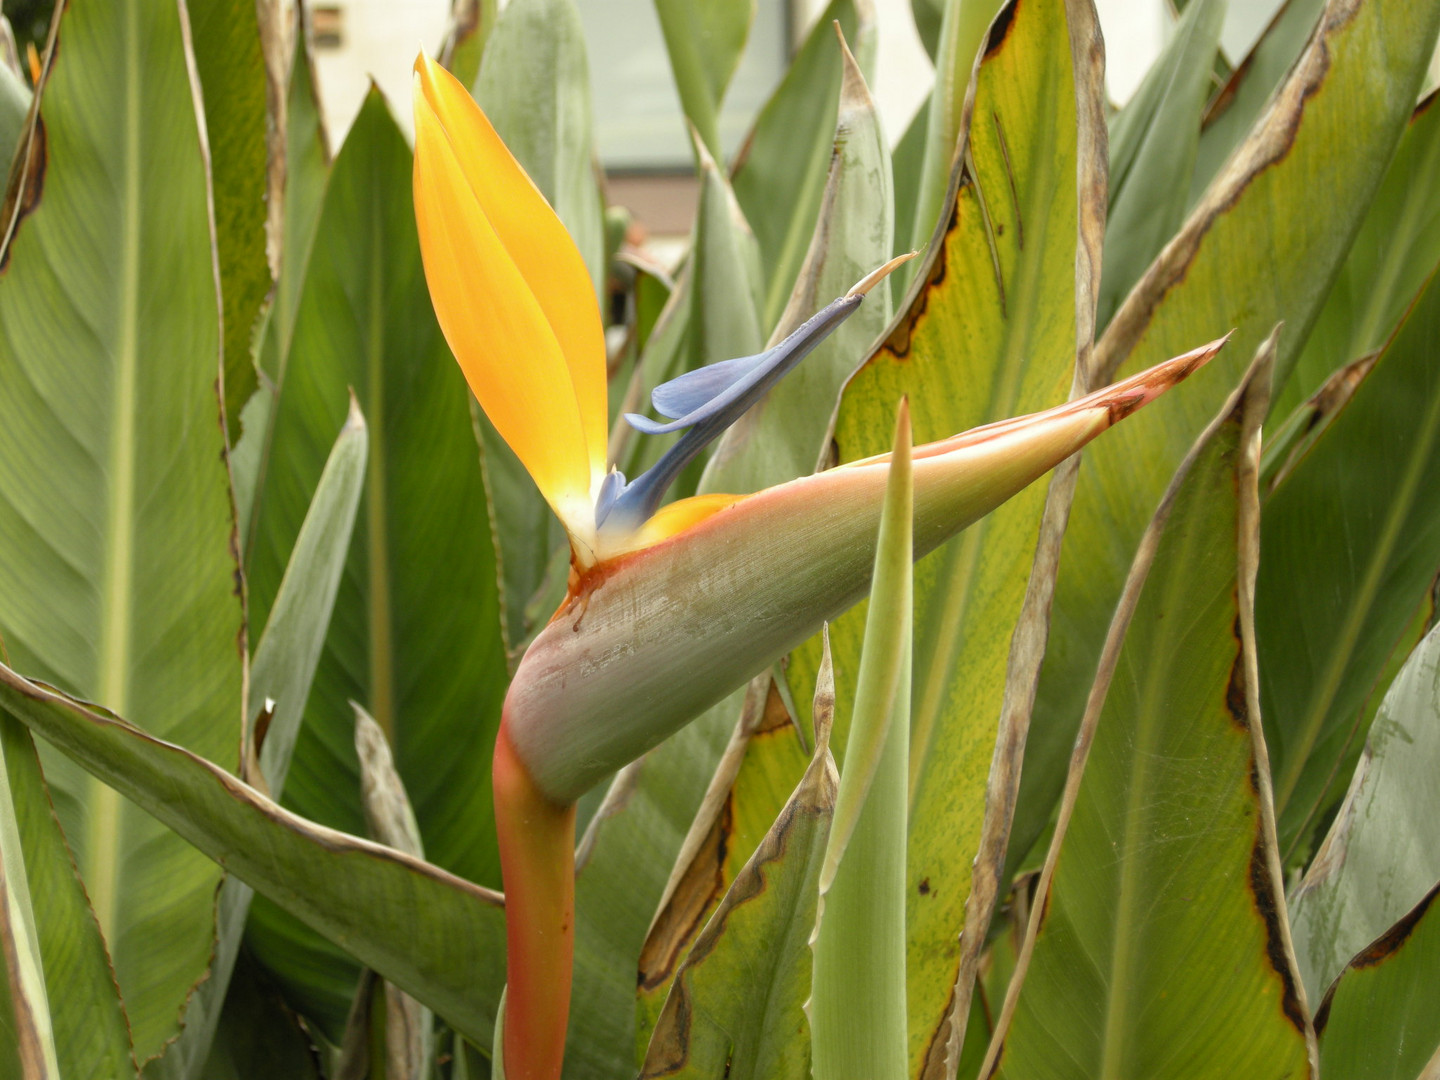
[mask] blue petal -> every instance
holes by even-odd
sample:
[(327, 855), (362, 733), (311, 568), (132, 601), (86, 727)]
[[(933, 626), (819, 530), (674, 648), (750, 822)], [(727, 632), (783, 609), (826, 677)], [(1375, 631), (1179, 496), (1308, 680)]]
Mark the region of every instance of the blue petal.
[(696, 410), (768, 361), (775, 349), (764, 353), (717, 362), (686, 373), (655, 388), (650, 397), (656, 413), (672, 419), (678, 419)]
[[(667, 490), (687, 465), (805, 357), (862, 303), (864, 293), (852, 293), (827, 305), (777, 346), (759, 355), (724, 361), (682, 376), (656, 389), (651, 398), (662, 415), (673, 415), (687, 405), (692, 407), (667, 425), (631, 413), (625, 416), (636, 429), (653, 435), (689, 428), (653, 467), (624, 487), (607, 505), (603, 519), (597, 510), (597, 519), (616, 529), (636, 529), (658, 509)], [(702, 394), (705, 390), (715, 390), (708, 398)], [(694, 378), (713, 371), (705, 378)]]

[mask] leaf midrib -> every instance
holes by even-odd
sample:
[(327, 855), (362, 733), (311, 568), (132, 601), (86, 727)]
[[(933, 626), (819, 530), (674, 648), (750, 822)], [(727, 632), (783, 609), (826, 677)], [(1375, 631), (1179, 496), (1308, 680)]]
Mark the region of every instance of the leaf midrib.
[[(124, 9), (126, 112), (122, 136), (122, 189), (118, 278), (117, 338), (108, 468), (101, 471), (108, 477), (100, 611), (100, 645), (96, 684), (100, 701), (119, 714), (129, 715), (131, 629), (130, 620), (134, 580), (136, 442), (141, 224), (140, 217), (141, 159), (140, 69), (138, 12), (134, 3)], [(113, 943), (117, 917), (120, 822), (124, 807), (118, 792), (93, 777), (87, 777), (88, 834), (84, 846), (84, 878), (95, 914), (106, 939)]]

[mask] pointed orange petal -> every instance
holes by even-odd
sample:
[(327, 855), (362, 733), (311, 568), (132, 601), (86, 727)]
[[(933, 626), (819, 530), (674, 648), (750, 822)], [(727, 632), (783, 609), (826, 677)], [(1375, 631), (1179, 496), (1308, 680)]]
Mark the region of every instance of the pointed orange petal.
[(593, 528), (589, 453), (574, 395), (569, 392), (569, 373), (559, 343), (527, 283), (501, 243), (466, 178), (446, 131), (418, 90), (415, 96), (416, 142), (414, 193), (422, 259), (439, 323), (480, 404), (563, 521)]
[(568, 366), (595, 477), (603, 476), (608, 435), (603, 331), (594, 288), (581, 256), (568, 232), (461, 83), (423, 53), (415, 65), (418, 89), (446, 131), (466, 179), (500, 241), (531, 290), (553, 332)]

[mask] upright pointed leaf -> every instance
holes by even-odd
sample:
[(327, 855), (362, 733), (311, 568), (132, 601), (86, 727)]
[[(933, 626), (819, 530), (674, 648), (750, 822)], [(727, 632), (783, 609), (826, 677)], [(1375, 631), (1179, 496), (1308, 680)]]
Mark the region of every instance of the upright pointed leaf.
[[(672, 868), (639, 956), (637, 1051), (650, 1068), (693, 1068), (684, 1049), (689, 1037), (683, 1028), (685, 1013), (680, 1006), (687, 992), (682, 991), (675, 1005), (668, 1004), (673, 984), (697, 939), (735, 888), (735, 883), (785, 812), (797, 775), (803, 776), (811, 760), (769, 671), (747, 686), (742, 711)], [(803, 938), (799, 945), (806, 951), (805, 967), (808, 972), (808, 946)], [(664, 1016), (664, 1030), (652, 1035)], [(813, 904), (810, 916), (802, 921), (813, 926)], [(813, 870), (817, 874), (822, 845)]]
[[(832, 682), (827, 705), (817, 705), (816, 749), (799, 783), (722, 896), (674, 976), (645, 1056), (641, 1077), (709, 1077), (724, 1074), (736, 1080), (802, 1080), (810, 1076), (809, 1032), (803, 1007), (811, 988), (809, 934), (814, 922), (819, 877), (836, 790), (835, 768), (828, 749), (828, 711), (834, 708)], [(719, 850), (702, 847), (680, 883), (679, 891), (655, 926), (670, 931), (650, 938), (658, 944), (679, 929), (681, 916), (706, 886), (703, 869), (717, 857), (728, 859), (731, 818), (728, 805), (717, 819)], [(780, 710), (785, 726), (757, 730), (744, 750), (746, 759), (735, 786), (760, 779), (769, 750), (794, 751), (793, 730)], [(680, 942), (664, 941), (667, 953)], [(817, 686), (817, 699), (828, 692)]]
[(1273, 412), (1285, 417), (1340, 367), (1383, 347), (1440, 262), (1440, 117), (1440, 94), (1433, 94), (1415, 110), (1347, 258)]
[(1338, 795), (1344, 774), (1336, 775), (1349, 747), (1362, 745), (1365, 733), (1357, 730), (1368, 694), (1440, 568), (1440, 509), (1428, 495), (1440, 482), (1440, 375), (1434, 362), (1434, 343), (1440, 331), (1440, 281), (1433, 279), (1403, 325), (1341, 411), (1266, 502), (1264, 524), (1264, 560), (1257, 590), (1257, 629), (1262, 666), (1267, 738), (1271, 750), (1281, 839), (1287, 855), (1298, 847), (1307, 824)]
[(223, 306), (226, 421), (231, 440), (238, 438), (240, 410), (258, 386), (252, 346), (255, 326), (272, 283), (266, 252), (267, 184), (268, 173), (266, 76), (259, 23), (262, 7), (253, 0), (188, 0), (196, 65), (201, 84), (213, 182), (217, 245)]
[(656, 0), (656, 6), (683, 110), (710, 155), (718, 160), (722, 154), (719, 136), (719, 113), (724, 94), (744, 49), (754, 14), (755, 0)]
[(130, 723), (27, 680), (0, 663), (0, 705), (83, 767), (103, 776), (133, 802), (271, 900), (285, 904), (314, 929), (345, 945), (359, 960), (425, 1002), (477, 1045), (487, 1046), (504, 975), (503, 897), (402, 852), (323, 827), (287, 811), (217, 766), (181, 748), (152, 737)]
[(1224, 0), (1195, 0), (1187, 6), (1166, 49), (1152, 66), (1138, 89), (1111, 124), (1109, 211), (1097, 325), (1103, 328), (1135, 282), (1182, 223), (1188, 204), (1187, 182), (1192, 173), (1200, 132), (1200, 114), (1211, 87), (1211, 77), (1226, 7)]
[[(1117, 313), (1096, 348), (1097, 369), (1103, 379), (1141, 369), (1174, 344), (1233, 329), (1237, 332), (1220, 366), (1086, 455), (1063, 550), (1052, 627), (1029, 741), (1011, 851), (1013, 869), (1050, 819), (1105, 627), (1151, 507), (1191, 442), (1238, 378), (1240, 362), (1283, 319), (1277, 355), (1276, 384), (1282, 386), (1399, 139), (1440, 24), (1440, 7), (1415, 0), (1332, 0), (1319, 35), (1290, 73), (1272, 108)], [(1388, 63), (1373, 63), (1375, 49), (1386, 49)], [(1324, 200), (1326, 214), (1311, 212), (1315, 199)]]
[[(1085, 5), (1030, 0), (1001, 16), (1006, 33), (979, 68), (966, 156), (942, 244), (926, 261), (888, 338), (851, 380), (841, 400), (834, 436), (841, 461), (886, 450), (893, 402), (908, 394), (919, 442), (1059, 402), (1085, 384), (1074, 364), (1089, 348), (1103, 201), (1104, 137), (1100, 69), (1089, 57), (1096, 32)], [(1044, 640), (1044, 612), (1054, 566), (1033, 570), (1038, 549), (1054, 546), (1065, 515), (1041, 525), (1048, 495), (1039, 485), (1015, 498), (917, 565), (907, 933), (912, 1076), (943, 1065), (949, 1041), (940, 1031), (951, 1019), (974, 861), (981, 846), (987, 783), (1003, 713), (1021, 725)], [(864, 616), (859, 609), (836, 620), (831, 633), (841, 701), (853, 692)], [(791, 665), (801, 685), (815, 666), (815, 644), (811, 641)], [(1011, 660), (1012, 638), (1023, 613), (1025, 653)], [(847, 722), (842, 715), (835, 742), (844, 748)]]
[(875, 570), (846, 755), (818, 884), (819, 892), (812, 946), (814, 951), (813, 984), (807, 1008), (813, 1039), (812, 1051), (815, 1080), (903, 1080), (909, 1073), (906, 994), (906, 851), (913, 616), (913, 483), (909, 408), (902, 398), (876, 551)]
[[(23, 184), (14, 219), (5, 222), (0, 274), (0, 625), (12, 663), (77, 695), (144, 716), (153, 734), (233, 765), (240, 742), (245, 635), (235, 576), (233, 519), (216, 387), (220, 372), (220, 307), (196, 81), (190, 65), (184, 10), (176, 3), (74, 1), (63, 10), (41, 91), (40, 121), (27, 136)], [(207, 970), (214, 938), (214, 897), (221, 871), (111, 790), (57, 755), (45, 755), (47, 778), (110, 950), (141, 1060), (154, 1056), (178, 1030), (188, 995)]]
[(1285, 0), (1247, 56), (1236, 68), (1208, 108), (1189, 196), (1192, 205), (1198, 202), (1210, 182), (1260, 119), (1266, 104), (1285, 81), (1292, 66), (1305, 50), (1327, 6), (1326, 0)]
[[(250, 675), (251, 713), (244, 739), (242, 775), (277, 799), (282, 791), (298, 729), (330, 621), (364, 479), (367, 438), (364, 422), (352, 400), (351, 412), (335, 443), (292, 551), (276, 601), (256, 649)], [(211, 1056), (211, 1047), (227, 1001), (230, 976), (237, 959), (252, 897), (251, 887), (231, 875), (223, 881), (216, 901), (217, 937), (208, 977), (191, 995), (183, 1031), (146, 1070), (148, 1080), (191, 1080)]]
[(843, 61), (835, 44), (833, 25), (838, 22), (863, 71), (873, 72), (875, 33), (871, 0), (831, 0), (814, 24), (772, 96), (760, 112), (733, 165), (730, 176), (735, 195), (755, 233), (765, 276), (765, 299), (762, 324), (767, 331), (776, 325), (792, 292), (815, 227), (833, 149), (832, 132), (842, 91)]
[(1436, 836), (1440, 795), (1431, 780), (1440, 757), (1440, 725), (1435, 721), (1440, 704), (1440, 630), (1432, 630), (1410, 657), (1382, 703), (1344, 801), (1314, 861), (1289, 902), (1298, 959), (1308, 994), (1318, 1001), (1351, 960), (1423, 899), (1440, 876), (1440, 846)]
[(1353, 958), (1320, 1005), (1315, 1022), (1320, 1042), (1320, 1063), (1326, 1077), (1342, 1080), (1432, 1080), (1440, 1060), (1440, 1016), (1433, 1006), (1434, 975), (1440, 964), (1440, 907), (1434, 904), (1440, 888), (1438, 883), (1392, 927)]
[[(436, 324), (421, 270), (411, 199), (411, 154), (377, 90), (368, 97), (331, 174), (297, 316), (288, 372), (277, 409), (269, 479), (257, 510), (250, 590), (259, 618), (271, 611), (283, 568), (324, 463), (324, 450), (345, 419), (348, 387), (353, 387), (370, 426), (366, 487), (331, 626), (295, 749), (283, 800), (310, 818), (357, 834), (363, 831), (350, 700), (363, 703), (390, 737), (432, 861), (472, 880), (498, 882), (490, 791), (490, 753), (506, 678), (493, 552), (465, 385)], [(341, 956), (323, 962), (323, 946), (266, 902), (256, 901), (250, 917), (256, 953), (295, 991), (308, 983), (307, 1006), (342, 1024), (356, 973)]]
[(7, 866), (6, 883), (11, 908), (27, 901), (32, 909), (47, 999), (55, 1005), (48, 1011), (60, 1077), (135, 1077), (136, 1071), (129, 1030), (106, 950), (72, 857), (53, 811), (30, 733), (15, 719), (0, 709), (0, 737), (10, 809), (0, 804), (0, 813), (14, 813), (15, 832), (6, 834), (4, 847), (7, 860), (23, 853), (23, 879), (29, 890), (28, 900), (14, 892), (21, 875)]
[(976, 56), (983, 43), (986, 54), (1002, 45), (1018, 5), (997, 0), (951, 0), (945, 4), (935, 59), (936, 79), (929, 103), (923, 162), (914, 194), (915, 205), (911, 246), (922, 249), (943, 226), (943, 213), (961, 142), (968, 123), (966, 116), (973, 70), (980, 57)]
[(1060, 817), (1038, 889), (1026, 941), (981, 1075), (1006, 1077), (1211, 1076), (1298, 1077), (1312, 1075), (1307, 1016), (1288, 941), (1261, 731), (1251, 606), (1257, 556), (1259, 428), (1268, 404), (1272, 341), (1242, 386), (1182, 465), (1145, 537), (1115, 616), (1075, 750)]

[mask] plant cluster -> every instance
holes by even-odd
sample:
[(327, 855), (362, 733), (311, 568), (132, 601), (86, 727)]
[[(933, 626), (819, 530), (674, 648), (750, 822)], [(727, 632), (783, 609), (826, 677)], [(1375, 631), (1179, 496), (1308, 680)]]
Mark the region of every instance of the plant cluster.
[[(1224, 0), (1187, 0), (1162, 55), (1123, 109), (1106, 102), (1103, 42), (1091, 0), (912, 0), (936, 87), (893, 150), (868, 90), (877, 42), (867, 0), (832, 0), (729, 161), (718, 116), (754, 17), (750, 0), (655, 0), (700, 179), (693, 234), (678, 268), (648, 258), (595, 166), (585, 38), (573, 0), (459, 0), (435, 59), (417, 59), (412, 103), (372, 93), (332, 159), (305, 40), (273, 0), (67, 0), (33, 71), (0, 39), (0, 151), (11, 160), (0, 225), (0, 1075), (31, 1078), (597, 1080), (623, 1076), (840, 1080), (1218, 1077), (1440, 1079), (1440, 783), (1440, 362), (1440, 113), (1423, 85), (1440, 30), (1437, 0), (1289, 0), (1238, 66), (1219, 49)], [(391, 110), (415, 115), (413, 149)]]

